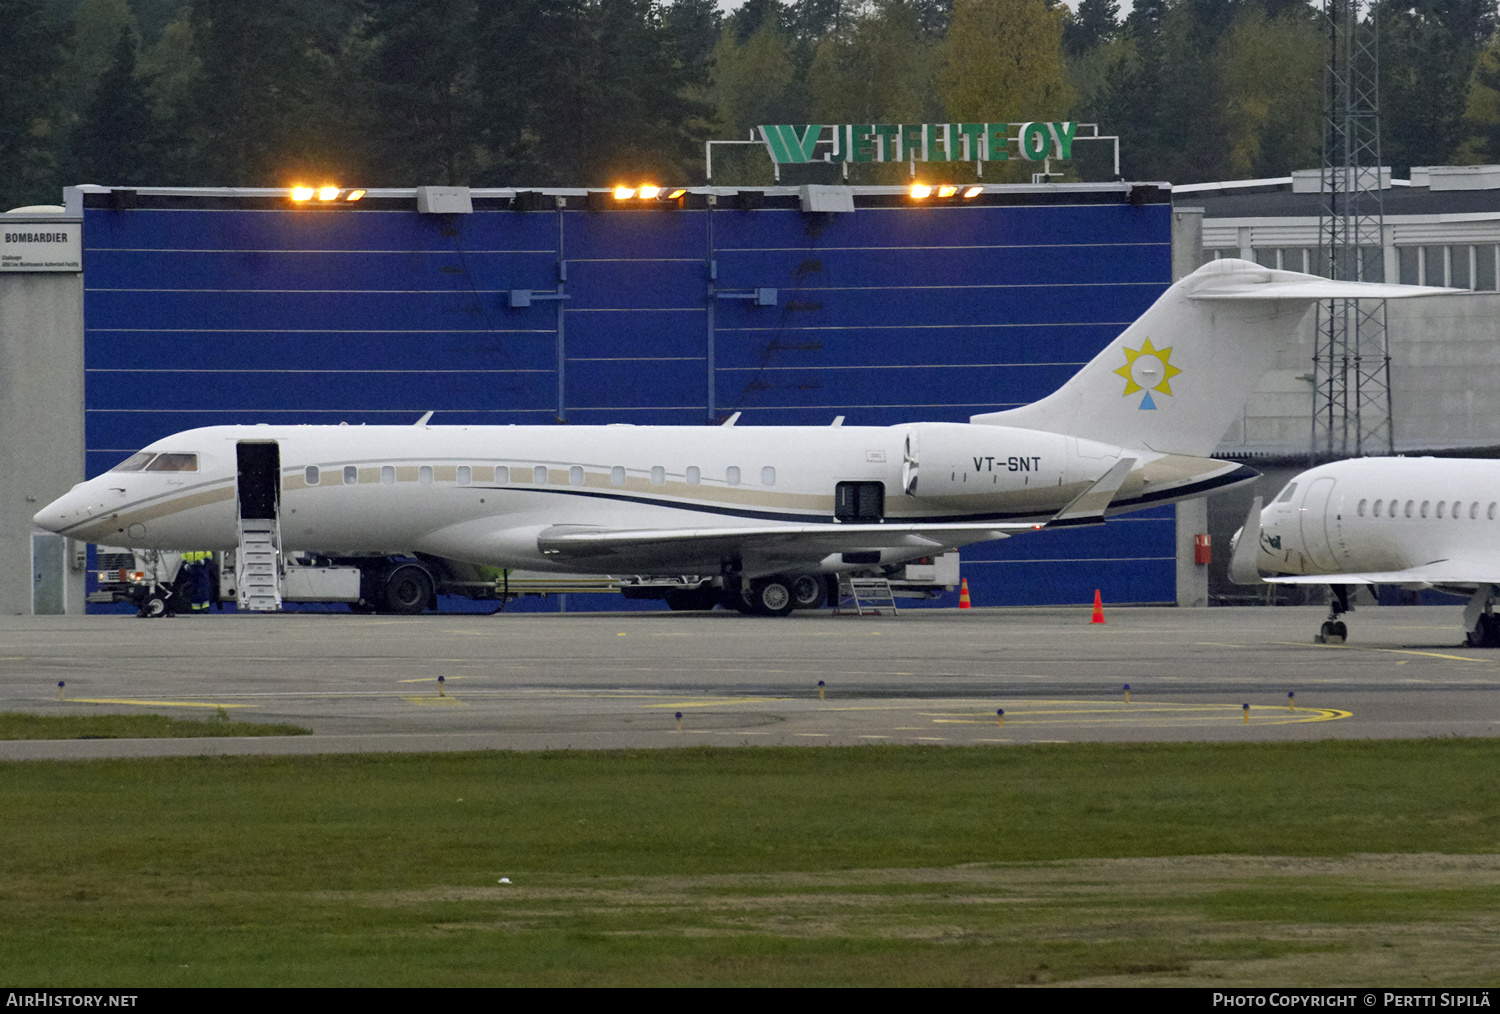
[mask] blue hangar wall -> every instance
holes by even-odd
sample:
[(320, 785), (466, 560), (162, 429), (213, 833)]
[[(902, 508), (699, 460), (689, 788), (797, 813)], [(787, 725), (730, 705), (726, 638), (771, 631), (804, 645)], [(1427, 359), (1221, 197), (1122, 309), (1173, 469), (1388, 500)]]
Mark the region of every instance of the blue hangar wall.
[[(438, 424), (709, 424), (741, 411), (740, 425), (827, 424), (838, 414), (854, 425), (966, 420), (970, 414), (1027, 403), (1054, 390), (1145, 309), (1170, 283), (1170, 205), (1130, 203), (1121, 188), (992, 194), (958, 206), (916, 206), (896, 194), (858, 191), (854, 213), (805, 214), (793, 193), (724, 194), (713, 208), (696, 192), (677, 210), (589, 210), (587, 196), (572, 190), (563, 210), (514, 211), (510, 192), (475, 191), (470, 215), (419, 214), (413, 197), (376, 197), (334, 211), (288, 204), (284, 199), (141, 191), (127, 202), (107, 193), (85, 196), (86, 449), (88, 473), (97, 475), (148, 442), (182, 429), (220, 423), (407, 423), (431, 409)], [(1168, 506), (1131, 514), (1095, 528), (1047, 532), (964, 549), (963, 569), (976, 605), (1087, 603), (1096, 587), (1112, 602), (1167, 602), (1175, 599), (1174, 515)], [(616, 596), (574, 596), (570, 607), (620, 607)], [(774, 307), (739, 296), (776, 287)], [(533, 292), (530, 306), (513, 306), (512, 289)]]

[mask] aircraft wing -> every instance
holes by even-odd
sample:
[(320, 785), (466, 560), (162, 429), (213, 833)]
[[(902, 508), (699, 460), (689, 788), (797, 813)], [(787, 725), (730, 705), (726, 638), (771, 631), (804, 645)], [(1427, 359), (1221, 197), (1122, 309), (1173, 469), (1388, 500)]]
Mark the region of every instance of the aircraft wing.
[(575, 525), (558, 525), (543, 530), (537, 537), (538, 548), (546, 555), (564, 558), (631, 556), (686, 548), (709, 557), (736, 552), (775, 557), (821, 558), (831, 553), (907, 549), (940, 552), (975, 542), (1009, 537), (1012, 533), (1036, 530), (1042, 525), (1030, 523), (948, 524), (884, 524), (821, 524), (742, 527), (738, 528), (606, 529)]
[(1472, 557), (1444, 559), (1397, 571), (1299, 575), (1269, 576), (1262, 579), (1268, 583), (1296, 585), (1337, 584), (1404, 584), (1461, 585), (1500, 584), (1500, 556), (1477, 555)]

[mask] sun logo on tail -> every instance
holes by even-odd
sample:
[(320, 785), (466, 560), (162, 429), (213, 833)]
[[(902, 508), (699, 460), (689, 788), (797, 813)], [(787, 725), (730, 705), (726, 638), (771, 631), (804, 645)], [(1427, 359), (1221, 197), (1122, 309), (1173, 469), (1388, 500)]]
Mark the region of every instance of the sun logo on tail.
[(1183, 371), (1170, 364), (1171, 347), (1156, 350), (1151, 341), (1148, 337), (1139, 349), (1123, 348), (1127, 364), (1113, 371), (1126, 379), (1125, 397), (1141, 390), (1145, 392), (1140, 409), (1155, 409), (1156, 405), (1152, 397), (1153, 391), (1171, 396), (1170, 380)]

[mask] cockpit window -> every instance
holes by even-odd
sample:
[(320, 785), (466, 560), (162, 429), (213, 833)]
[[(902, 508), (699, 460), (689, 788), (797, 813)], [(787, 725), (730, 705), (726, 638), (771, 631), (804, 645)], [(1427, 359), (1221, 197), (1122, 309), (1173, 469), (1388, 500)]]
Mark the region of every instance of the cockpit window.
[(156, 456), (145, 470), (151, 472), (198, 472), (198, 456), (194, 453), (164, 453)]
[(1276, 502), (1281, 503), (1290, 502), (1294, 495), (1297, 487), (1295, 482), (1289, 484)]
[(136, 472), (144, 470), (147, 464), (155, 456), (153, 452), (140, 451), (134, 454), (112, 468), (110, 472)]

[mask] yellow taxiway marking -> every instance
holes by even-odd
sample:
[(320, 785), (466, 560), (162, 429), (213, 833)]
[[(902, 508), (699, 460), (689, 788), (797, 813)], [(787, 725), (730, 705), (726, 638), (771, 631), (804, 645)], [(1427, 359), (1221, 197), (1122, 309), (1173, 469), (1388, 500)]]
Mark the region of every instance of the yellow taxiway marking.
[(402, 698), (410, 703), (418, 705), (459, 706), (467, 706), (464, 702), (452, 697), (434, 697), (406, 696)]
[[(397, 681), (401, 683), (414, 683), (435, 682), (435, 677), (423, 677), (421, 678), (404, 679)], [(466, 675), (459, 674), (459, 675), (445, 676), (445, 682), (467, 678)]]
[(648, 708), (698, 708), (731, 704), (758, 703), (776, 700), (779, 698), (763, 697), (724, 697), (704, 700), (685, 702), (648, 704), (642, 706)]
[(89, 698), (67, 697), (64, 702), (80, 703), (115, 704), (146, 706), (194, 707), (201, 708), (242, 708), (258, 706), (249, 704), (195, 702), (105, 698)]
[(1275, 641), (1274, 644), (1316, 648), (1328, 650), (1360, 650), (1413, 655), (1469, 662), (1484, 662), (1488, 659), (1408, 649), (1396, 649), (1378, 648), (1353, 645), (1308, 644), (1304, 642), (1287, 642)]
[[(1007, 719), (1024, 721), (1028, 724), (1097, 724), (1130, 722), (1143, 718), (1156, 723), (1175, 718), (1179, 722), (1224, 721), (1243, 721), (1243, 707), (1228, 704), (1212, 705), (1171, 704), (1148, 706), (1129, 705), (1113, 706), (1113, 702), (1081, 702), (1095, 707), (1077, 707), (1041, 710), (1010, 710)], [(1330, 708), (1300, 707), (1294, 711), (1279, 705), (1253, 705), (1251, 709), (1256, 725), (1303, 724), (1336, 720), (1352, 717), (1352, 712)], [(981, 717), (960, 713), (918, 713), (925, 717), (931, 717), (934, 724), (992, 724), (996, 719), (987, 715)]]

